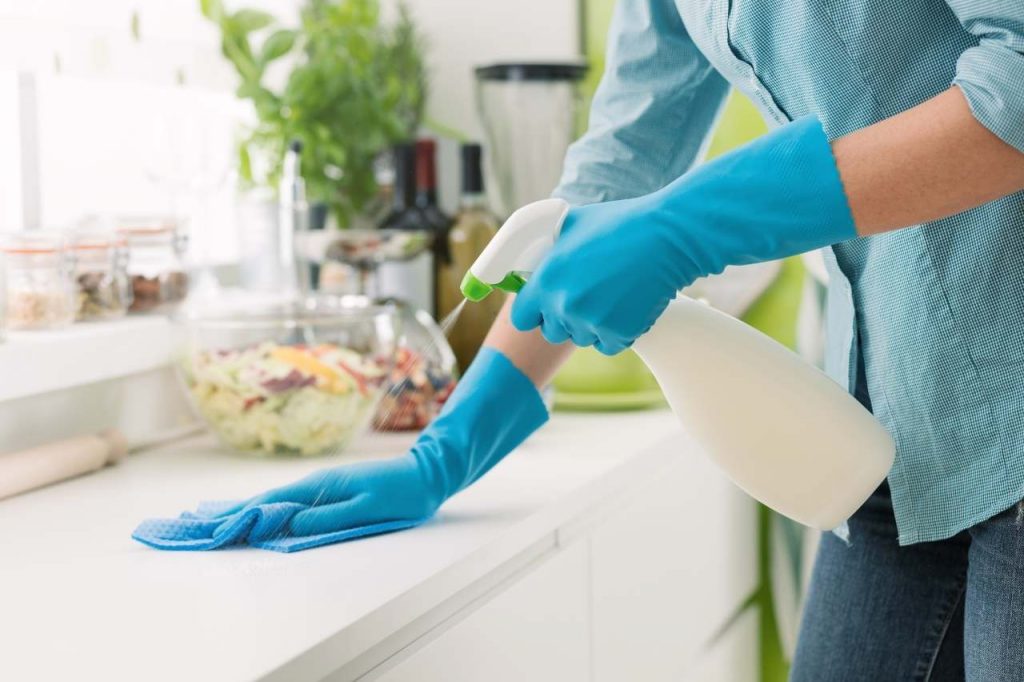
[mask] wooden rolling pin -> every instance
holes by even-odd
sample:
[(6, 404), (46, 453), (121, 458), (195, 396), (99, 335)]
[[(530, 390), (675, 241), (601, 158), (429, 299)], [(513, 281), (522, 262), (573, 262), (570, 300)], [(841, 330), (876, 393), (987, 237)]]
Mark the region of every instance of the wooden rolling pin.
[(199, 430), (196, 424), (191, 424), (170, 430), (146, 441), (129, 444), (122, 433), (116, 430), (109, 430), (96, 434), (75, 437), (15, 452), (0, 455), (0, 500), (41, 487), (99, 470), (124, 458), (130, 452), (134, 452), (186, 436)]

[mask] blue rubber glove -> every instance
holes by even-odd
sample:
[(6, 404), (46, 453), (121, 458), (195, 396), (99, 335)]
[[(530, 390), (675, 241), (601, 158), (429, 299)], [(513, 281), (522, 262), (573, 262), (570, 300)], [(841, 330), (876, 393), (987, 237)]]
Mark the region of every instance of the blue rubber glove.
[(133, 535), (138, 541), (162, 549), (210, 549), (242, 543), (279, 551), (291, 551), (414, 526), (431, 517), (444, 501), (479, 478), (547, 421), (548, 413), (535, 386), (503, 354), (491, 348), (483, 348), (455, 389), (439, 416), (427, 427), (407, 454), (393, 459), (358, 463), (322, 470), (298, 481), (233, 505), (206, 505), (195, 513), (187, 513), (179, 519), (145, 521)]
[(678, 291), (702, 276), (720, 273), (724, 267), (778, 259), (856, 237), (856, 231), (828, 140), (817, 118), (805, 116), (692, 171), (657, 192), (631, 199), (574, 207), (569, 211), (554, 247), (514, 301), (511, 320), (521, 332), (540, 327), (547, 341), (558, 344), (570, 339), (578, 346), (592, 345), (605, 354), (618, 353), (649, 329)]

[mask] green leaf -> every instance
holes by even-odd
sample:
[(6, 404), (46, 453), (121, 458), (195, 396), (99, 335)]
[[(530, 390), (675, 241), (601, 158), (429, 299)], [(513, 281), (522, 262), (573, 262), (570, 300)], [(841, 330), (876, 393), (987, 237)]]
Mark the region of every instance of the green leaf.
[(292, 50), (296, 42), (298, 36), (297, 32), (293, 30), (281, 29), (271, 34), (263, 44), (259, 58), (259, 63), (264, 66), (269, 63), (283, 56)]
[(256, 83), (249, 81), (244, 81), (236, 90), (235, 95), (241, 99), (257, 99), (263, 94), (264, 89)]
[(208, 19), (214, 21), (219, 22), (223, 14), (223, 8), (221, 0), (199, 0), (200, 7), (202, 15)]
[(224, 31), (222, 38), (222, 52), (232, 63), (244, 82), (249, 81), (258, 83), (262, 75), (262, 71), (252, 58), (251, 51), (246, 37), (234, 34), (230, 31)]
[(130, 28), (131, 34), (135, 42), (141, 42), (140, 17), (137, 10), (132, 12), (130, 22)]
[(247, 34), (260, 29), (265, 28), (274, 22), (274, 17), (270, 14), (264, 11), (249, 9), (242, 9), (230, 16), (233, 21), (243, 33)]
[(459, 130), (452, 126), (443, 123), (436, 119), (427, 117), (424, 121), (423, 124), (426, 129), (441, 137), (449, 138), (461, 143), (469, 142), (471, 138), (464, 132)]
[(253, 182), (252, 171), (251, 156), (247, 145), (243, 143), (238, 146), (239, 166), (239, 173), (243, 180), (249, 182)]

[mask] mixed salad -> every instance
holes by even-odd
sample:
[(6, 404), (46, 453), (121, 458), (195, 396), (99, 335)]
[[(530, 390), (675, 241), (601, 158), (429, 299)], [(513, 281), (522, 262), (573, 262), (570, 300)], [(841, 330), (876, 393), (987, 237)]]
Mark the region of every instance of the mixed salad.
[(344, 347), (330, 344), (311, 346), (267, 343), (245, 348), (196, 352), (185, 370), (186, 379), (198, 410), (224, 442), (237, 449), (270, 454), (314, 455), (346, 445), (371, 419), (386, 380), (387, 368), (371, 358)]

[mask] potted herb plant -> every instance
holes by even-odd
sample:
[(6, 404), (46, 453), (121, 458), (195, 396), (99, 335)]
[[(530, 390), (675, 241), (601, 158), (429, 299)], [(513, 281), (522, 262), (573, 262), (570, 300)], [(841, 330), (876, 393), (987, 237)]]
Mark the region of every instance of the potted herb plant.
[[(222, 52), (239, 76), (238, 96), (252, 102), (258, 120), (239, 143), (239, 175), (249, 185), (277, 187), (285, 151), (292, 139), (303, 143), (302, 173), (310, 200), (325, 203), (343, 227), (368, 206), (376, 193), (374, 162), (380, 152), (395, 142), (413, 137), (420, 125), (426, 94), (426, 78), (422, 42), (406, 6), (400, 3), (397, 19), (387, 26), (382, 22), (378, 0), (304, 0), (297, 27), (282, 26), (272, 15), (256, 9), (227, 10), (221, 0), (200, 0), (201, 13), (220, 28)], [(280, 87), (269, 85), (268, 69), (288, 71)]]

